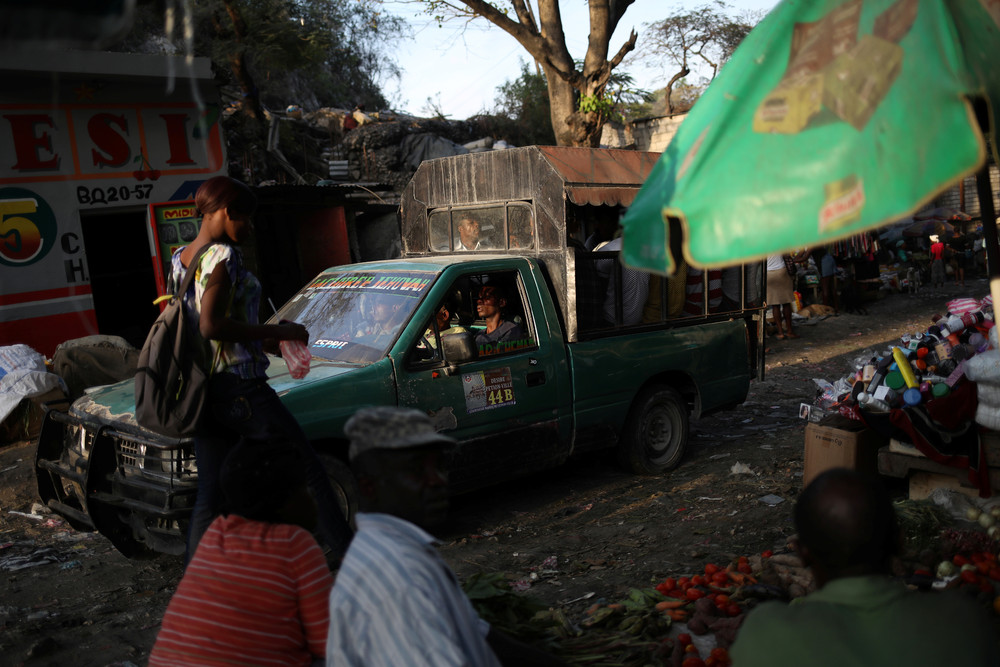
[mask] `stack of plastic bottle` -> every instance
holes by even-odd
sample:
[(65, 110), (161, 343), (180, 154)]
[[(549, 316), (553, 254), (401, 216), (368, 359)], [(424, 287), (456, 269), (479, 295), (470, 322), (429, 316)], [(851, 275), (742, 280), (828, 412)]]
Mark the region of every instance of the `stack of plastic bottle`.
[[(984, 310), (978, 301), (974, 310), (965, 303), (950, 302), (948, 314), (932, 316), (932, 324), (925, 332), (903, 335), (900, 344), (875, 356), (856, 373), (850, 397), (869, 410), (882, 411), (917, 405), (947, 395), (964, 376), (975, 381), (988, 376), (996, 385), (995, 406), (988, 405), (987, 413), (994, 415), (993, 420), (1000, 427), (1000, 352), (987, 352), (997, 347), (991, 304)], [(981, 403), (984, 395), (980, 386), (979, 393)]]

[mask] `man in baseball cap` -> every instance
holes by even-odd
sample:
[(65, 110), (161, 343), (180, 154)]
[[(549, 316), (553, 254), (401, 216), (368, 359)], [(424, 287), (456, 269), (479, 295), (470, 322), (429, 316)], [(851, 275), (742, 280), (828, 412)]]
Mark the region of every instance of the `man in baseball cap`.
[(349, 457), (360, 491), (357, 531), (347, 551), (330, 595), (330, 622), (326, 656), (328, 665), (375, 667), (461, 665), (493, 667), (503, 664), (534, 665), (557, 665), (562, 663), (497, 631), (480, 618), (460, 586), (456, 576), (434, 547), (436, 540), (421, 528), (439, 524), (448, 513), (447, 479), (442, 469), (442, 457), (455, 441), (436, 432), (428, 416), (419, 410), (389, 406), (360, 409), (345, 425), (345, 434), (350, 438)]
[(359, 485), (361, 511), (391, 515), (425, 528), (437, 525), (446, 518), (448, 507), (447, 480), (441, 464), (445, 451), (455, 444), (455, 440), (436, 432), (427, 414), (415, 409), (380, 406), (360, 410), (345, 424), (345, 433), (350, 439), (348, 456)]

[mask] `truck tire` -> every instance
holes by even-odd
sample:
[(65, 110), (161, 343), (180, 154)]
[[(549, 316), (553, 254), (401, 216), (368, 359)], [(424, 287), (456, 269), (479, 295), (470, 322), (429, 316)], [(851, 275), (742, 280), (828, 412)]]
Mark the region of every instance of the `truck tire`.
[(359, 491), (357, 482), (349, 466), (339, 458), (329, 454), (317, 453), (326, 471), (341, 511), (352, 528), (356, 529), (354, 518), (358, 508)]
[(662, 385), (653, 385), (642, 390), (633, 402), (621, 440), (620, 458), (627, 468), (638, 474), (658, 474), (674, 469), (682, 459), (689, 435), (689, 422), (687, 406), (681, 394), (671, 387)]

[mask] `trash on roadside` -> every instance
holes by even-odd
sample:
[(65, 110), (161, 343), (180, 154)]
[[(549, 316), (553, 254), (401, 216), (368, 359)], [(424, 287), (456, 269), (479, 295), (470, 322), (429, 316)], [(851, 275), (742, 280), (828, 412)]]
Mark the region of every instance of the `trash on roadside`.
[[(29, 553), (12, 553), (0, 559), (0, 570), (10, 572), (38, 566), (50, 563), (60, 563), (65, 560), (65, 556), (56, 550), (47, 547), (35, 549), (35, 550)], [(34, 545), (30, 543), (20, 543), (13, 546), (33, 547)]]

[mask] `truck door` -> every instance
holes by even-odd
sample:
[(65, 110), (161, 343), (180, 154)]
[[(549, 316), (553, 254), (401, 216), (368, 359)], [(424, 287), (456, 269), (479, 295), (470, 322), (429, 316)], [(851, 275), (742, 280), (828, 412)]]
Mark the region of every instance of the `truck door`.
[[(536, 289), (516, 270), (465, 273), (449, 285), (446, 297), (435, 302), (432, 318), (411, 329), (409, 339), (402, 337), (394, 351), (400, 405), (419, 408), (431, 415), (439, 430), (461, 442), (449, 464), (451, 490), (458, 492), (556, 465), (568, 457), (570, 444), (569, 376), (564, 347), (557, 330), (554, 341), (547, 317)], [(442, 340), (452, 335), (476, 340), (477, 357), (458, 363), (449, 357)]]

